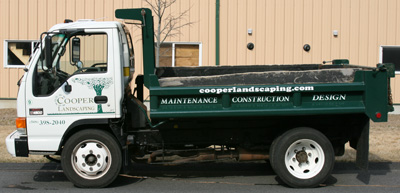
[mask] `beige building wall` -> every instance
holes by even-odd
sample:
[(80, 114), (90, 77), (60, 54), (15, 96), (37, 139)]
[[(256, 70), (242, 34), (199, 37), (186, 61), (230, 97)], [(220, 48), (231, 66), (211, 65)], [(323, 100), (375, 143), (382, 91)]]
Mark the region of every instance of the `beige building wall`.
[[(221, 64), (288, 64), (311, 63), (320, 63), (334, 59), (349, 59), (351, 64), (374, 66), (380, 61), (380, 45), (400, 45), (400, 0), (394, 0), (221, 0)], [(400, 103), (400, 79), (398, 74), (392, 83), (392, 90), (395, 103)], [(251, 41), (256, 45), (252, 51), (248, 50), (245, 45)], [(308, 53), (303, 50), (303, 44), (308, 44), (312, 47)], [(253, 29), (253, 34), (248, 36), (247, 29)], [(338, 37), (333, 36), (333, 29), (338, 31)]]
[[(220, 65), (280, 64), (319, 63), (340, 58), (348, 58), (352, 64), (375, 66), (379, 61), (379, 49), (381, 45), (400, 45), (400, 11), (400, 0), (220, 0)], [(0, 0), (0, 40), (37, 40), (41, 32), (45, 31), (55, 24), (63, 22), (66, 17), (73, 20), (82, 19), (95, 19), (99, 21), (115, 20), (114, 15), (114, 9), (124, 8), (149, 7), (143, 0)], [(202, 42), (202, 65), (215, 65), (216, 55), (215, 19), (216, 15), (216, 0), (178, 0), (166, 12), (176, 14), (191, 10), (180, 23), (193, 22), (193, 24), (182, 28), (179, 34), (165, 41), (172, 42)], [(6, 69), (1, 66), (0, 71), (0, 98), (15, 98), (17, 94), (17, 88), (16, 83), (23, 73), (23, 69)], [(137, 66), (136, 72), (141, 72), (141, 47), (138, 27), (129, 26), (134, 41)], [(400, 104), (400, 79), (397, 75), (392, 85), (395, 102)], [(256, 47), (250, 51), (245, 47), (251, 41)], [(311, 49), (308, 53), (303, 50), (303, 44), (309, 44)], [(0, 46), (0, 60), (3, 64), (3, 46)], [(333, 36), (333, 30), (338, 30), (338, 36)], [(248, 29), (252, 29), (252, 35), (248, 34)]]
[[(130, 8), (149, 7), (147, 3), (143, 0), (0, 0), (0, 22), (1, 28), (0, 35), (0, 39), (3, 45), (4, 40), (38, 40), (41, 33), (47, 30), (52, 26), (58, 23), (62, 23), (66, 18), (71, 19), (75, 21), (79, 19), (95, 19), (98, 21), (104, 21), (117, 20), (114, 16), (114, 10), (122, 8)], [(202, 42), (202, 65), (215, 65), (215, 0), (177, 0), (176, 3), (166, 10), (166, 14), (172, 13), (177, 14), (190, 10), (180, 23), (192, 22), (194, 24), (182, 28), (179, 34), (173, 37), (165, 39), (169, 42)], [(23, 74), (23, 69), (5, 68), (1, 64), (0, 71), (0, 98), (16, 98), (18, 89), (16, 83)], [(140, 37), (140, 30), (132, 25), (128, 25), (132, 34), (135, 50), (137, 66), (136, 71), (140, 73), (142, 70), (141, 64), (142, 60)], [(0, 46), (0, 60), (3, 64), (3, 58), (4, 46)]]

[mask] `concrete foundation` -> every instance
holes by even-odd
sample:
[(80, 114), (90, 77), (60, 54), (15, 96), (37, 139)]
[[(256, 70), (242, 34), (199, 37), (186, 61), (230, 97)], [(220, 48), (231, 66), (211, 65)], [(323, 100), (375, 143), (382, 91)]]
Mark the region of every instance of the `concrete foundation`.
[(400, 114), (400, 104), (396, 104), (398, 105), (394, 105), (394, 111), (389, 114)]
[(17, 106), (16, 100), (14, 99), (0, 99), (0, 109), (12, 108), (16, 108)]

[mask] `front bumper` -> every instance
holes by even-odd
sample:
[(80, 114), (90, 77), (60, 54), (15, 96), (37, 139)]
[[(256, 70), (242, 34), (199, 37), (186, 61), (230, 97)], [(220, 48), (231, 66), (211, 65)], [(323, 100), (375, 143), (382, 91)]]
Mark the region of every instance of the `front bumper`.
[(8, 135), (6, 139), (6, 144), (8, 152), (14, 157), (28, 157), (29, 152), (28, 145), (28, 141), (27, 137), (18, 131), (17, 130)]

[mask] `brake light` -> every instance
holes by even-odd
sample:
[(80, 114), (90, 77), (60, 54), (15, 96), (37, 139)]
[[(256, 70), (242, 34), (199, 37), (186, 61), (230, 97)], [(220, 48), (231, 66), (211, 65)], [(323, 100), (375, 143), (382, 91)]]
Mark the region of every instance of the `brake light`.
[(16, 128), (26, 128), (26, 118), (24, 117), (20, 117), (16, 118)]
[(378, 112), (374, 115), (376, 115), (376, 118), (380, 119), (382, 116), (383, 115), (379, 112)]

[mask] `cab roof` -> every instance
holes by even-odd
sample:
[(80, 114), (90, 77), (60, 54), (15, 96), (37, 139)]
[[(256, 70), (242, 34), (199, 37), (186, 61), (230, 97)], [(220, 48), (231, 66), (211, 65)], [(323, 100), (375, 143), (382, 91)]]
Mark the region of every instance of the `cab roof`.
[(57, 31), (61, 29), (96, 29), (113, 28), (117, 28), (122, 26), (123, 25), (119, 22), (112, 21), (100, 22), (92, 20), (84, 19), (86, 20), (79, 20), (74, 22), (66, 23), (62, 23), (54, 25), (49, 31), (50, 32)]

